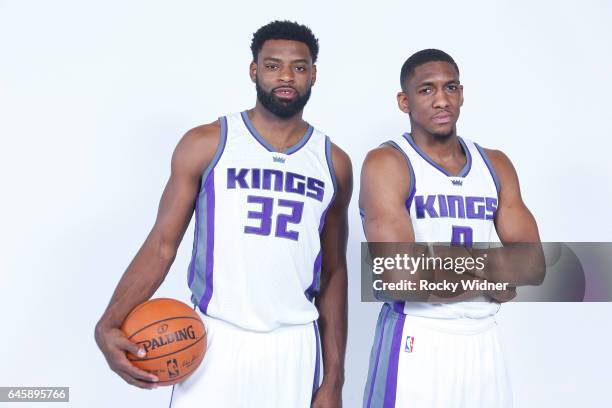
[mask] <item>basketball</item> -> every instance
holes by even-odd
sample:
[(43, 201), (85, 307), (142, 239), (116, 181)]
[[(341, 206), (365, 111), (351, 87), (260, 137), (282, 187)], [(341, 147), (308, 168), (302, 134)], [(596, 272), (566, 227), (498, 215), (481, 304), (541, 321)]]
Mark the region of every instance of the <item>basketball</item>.
[(186, 379), (202, 362), (206, 349), (206, 334), (204, 325), (197, 312), (187, 305), (177, 300), (166, 298), (160, 298), (147, 301), (139, 305), (130, 312), (123, 323), (121, 328), (130, 341), (139, 345), (146, 351), (146, 357), (140, 358), (128, 352), (127, 357), (136, 366), (155, 375), (159, 378), (158, 385), (173, 385)]

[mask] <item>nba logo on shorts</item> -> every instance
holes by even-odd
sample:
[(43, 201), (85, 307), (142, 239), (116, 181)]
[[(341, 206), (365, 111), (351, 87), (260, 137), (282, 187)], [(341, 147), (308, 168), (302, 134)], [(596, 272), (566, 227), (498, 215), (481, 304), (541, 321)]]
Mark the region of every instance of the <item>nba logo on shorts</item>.
[(406, 339), (405, 346), (405, 350), (403, 351), (410, 353), (413, 351), (414, 337), (412, 336), (407, 336)]

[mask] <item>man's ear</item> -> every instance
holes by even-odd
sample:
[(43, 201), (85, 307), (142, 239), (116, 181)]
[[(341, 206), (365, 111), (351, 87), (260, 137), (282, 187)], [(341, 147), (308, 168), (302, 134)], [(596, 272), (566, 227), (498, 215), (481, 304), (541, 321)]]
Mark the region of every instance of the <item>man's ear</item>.
[(311, 82), (312, 80), (311, 84), (313, 87), (316, 81), (317, 73), (317, 66), (313, 64), (312, 69)]
[(403, 112), (409, 114), (410, 112), (409, 100), (407, 94), (403, 91), (399, 91), (396, 97), (399, 109)]
[(257, 66), (256, 61), (252, 61), (249, 66), (249, 74), (252, 81), (254, 83), (256, 82), (257, 72)]

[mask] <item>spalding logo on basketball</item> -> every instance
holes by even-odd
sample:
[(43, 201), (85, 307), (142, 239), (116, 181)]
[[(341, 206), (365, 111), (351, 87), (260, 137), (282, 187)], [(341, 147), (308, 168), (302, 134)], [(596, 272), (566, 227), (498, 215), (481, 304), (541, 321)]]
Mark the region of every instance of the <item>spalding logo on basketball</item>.
[(126, 318), (121, 328), (126, 335), (131, 341), (140, 345), (146, 352), (146, 356), (142, 359), (127, 352), (128, 359), (136, 366), (158, 376), (160, 385), (171, 385), (185, 380), (201, 363), (206, 350), (206, 334), (203, 322), (198, 315), (192, 308), (181, 302), (173, 299), (161, 298), (148, 301), (136, 307)]

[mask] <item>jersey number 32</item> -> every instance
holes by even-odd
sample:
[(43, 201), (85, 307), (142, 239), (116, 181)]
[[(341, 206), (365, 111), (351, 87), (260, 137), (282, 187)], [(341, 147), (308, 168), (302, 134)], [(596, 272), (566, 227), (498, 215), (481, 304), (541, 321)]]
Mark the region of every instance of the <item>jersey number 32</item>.
[(277, 208), (285, 208), (289, 209), (289, 213), (279, 213), (276, 217), (274, 237), (286, 238), (297, 241), (299, 237), (299, 232), (290, 229), (290, 224), (298, 224), (301, 222), (304, 203), (302, 202), (284, 199), (276, 199), (268, 197), (248, 195), (247, 200), (249, 204), (259, 205), (258, 211), (249, 211), (246, 218), (256, 220), (259, 225), (255, 226), (244, 226), (244, 232), (248, 234), (255, 234), (265, 236), (271, 235), (272, 231), (274, 203), (276, 203)]

